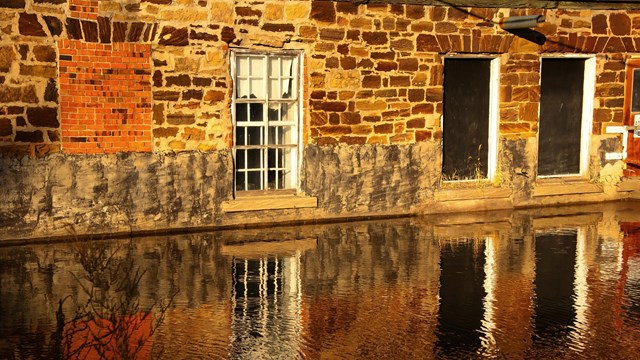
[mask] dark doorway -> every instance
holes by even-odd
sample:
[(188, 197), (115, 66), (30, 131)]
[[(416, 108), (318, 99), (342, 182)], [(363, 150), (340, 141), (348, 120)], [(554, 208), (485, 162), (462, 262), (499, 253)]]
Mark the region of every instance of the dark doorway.
[(443, 141), (443, 176), (449, 180), (459, 180), (481, 178), (486, 178), (488, 174), (490, 99), (491, 59), (465, 58), (449, 58), (445, 60), (444, 73), (444, 102)]
[(544, 176), (557, 175), (580, 174), (581, 142), (585, 64), (585, 59), (543, 59), (542, 61), (538, 160), (538, 174)]

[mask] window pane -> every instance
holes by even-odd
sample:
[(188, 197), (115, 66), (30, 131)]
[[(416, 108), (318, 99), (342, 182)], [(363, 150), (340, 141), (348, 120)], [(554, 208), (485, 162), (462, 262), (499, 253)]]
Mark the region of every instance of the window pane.
[(282, 184), (283, 185), (281, 181), (279, 182), (275, 182), (278, 177), (279, 171), (271, 170), (268, 173), (268, 189), (281, 189), (283, 188)]
[(283, 99), (285, 99), (294, 98), (293, 94), (295, 90), (295, 86), (293, 79), (283, 79), (282, 81), (281, 96), (279, 96)]
[(282, 104), (281, 105), (281, 120), (284, 121), (296, 121), (297, 119), (297, 107), (295, 103), (293, 104), (284, 103)]
[(253, 56), (255, 57), (251, 57), (250, 63), (251, 69), (251, 76), (254, 77), (263, 77), (264, 71), (263, 73), (264, 63), (264, 57), (257, 57)]
[(251, 79), (251, 89), (250, 93), (249, 98), (254, 99), (263, 99), (265, 98), (264, 93), (264, 89), (265, 85), (263, 79)]
[(258, 149), (248, 149), (247, 152), (247, 169), (259, 169), (263, 167), (262, 164), (262, 151), (264, 150)]
[(248, 76), (249, 74), (249, 61), (247, 57), (245, 56), (237, 56), (236, 59), (236, 75), (242, 77)]
[(236, 104), (236, 112), (235, 117), (236, 115), (236, 121), (248, 121), (247, 114), (247, 104)]
[(249, 121), (263, 121), (263, 104), (250, 104), (250, 117)]
[(279, 121), (280, 119), (279, 111), (280, 107), (278, 104), (272, 104), (269, 106), (268, 113), (268, 119), (270, 122), (275, 121)]
[(245, 127), (236, 127), (236, 145), (245, 145), (245, 136), (246, 132)]
[(269, 145), (291, 145), (296, 143), (295, 138), (295, 133), (292, 126), (269, 126)]
[(282, 69), (281, 76), (283, 77), (287, 76), (289, 77), (293, 77), (294, 75), (294, 67), (295, 63), (294, 58), (290, 57), (286, 58), (282, 58)]
[(246, 173), (237, 171), (236, 174), (236, 189), (237, 191), (241, 191), (245, 190), (245, 183), (246, 177), (245, 179), (245, 174)]
[(277, 168), (276, 167), (277, 163), (277, 157), (276, 155), (278, 151), (278, 149), (269, 149), (268, 152), (268, 165), (269, 169)]
[(245, 169), (246, 164), (245, 159), (245, 152), (246, 150), (239, 149), (237, 150), (236, 151), (236, 168), (239, 169)]
[(251, 126), (253, 127), (248, 127), (246, 128), (247, 134), (247, 145), (259, 145), (263, 144), (263, 140), (262, 142), (263, 137), (262, 135), (263, 131), (263, 127), (255, 127)]
[(262, 189), (261, 182), (261, 175), (260, 171), (250, 171), (248, 172), (247, 173), (247, 180), (248, 190), (260, 190)]
[(244, 99), (249, 98), (249, 81), (246, 79), (237, 79), (236, 84), (236, 98), (242, 98)]
[(278, 77), (280, 73), (280, 64), (279, 57), (270, 57), (269, 60), (269, 76), (272, 77)]
[(269, 84), (269, 96), (276, 99), (280, 98), (279, 83), (281, 82), (277, 79), (270, 79)]

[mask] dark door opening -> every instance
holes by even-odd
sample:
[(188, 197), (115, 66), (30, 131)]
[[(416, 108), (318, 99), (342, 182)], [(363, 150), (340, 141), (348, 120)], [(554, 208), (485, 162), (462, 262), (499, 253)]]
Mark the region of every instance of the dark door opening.
[(564, 59), (542, 59), (540, 111), (538, 150), (538, 174), (543, 176), (580, 174), (583, 110), (585, 59)]
[(443, 146), (443, 175), (446, 180), (459, 180), (483, 178), (487, 178), (489, 170), (488, 158), (489, 150), (491, 78), (491, 59), (465, 58), (446, 58), (444, 69), (444, 97)]

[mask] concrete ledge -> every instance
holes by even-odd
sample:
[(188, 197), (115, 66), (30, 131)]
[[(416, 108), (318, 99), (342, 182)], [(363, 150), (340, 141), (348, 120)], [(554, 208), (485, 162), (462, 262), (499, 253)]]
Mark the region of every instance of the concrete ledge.
[(313, 208), (317, 207), (317, 197), (311, 197), (292, 195), (270, 195), (268, 196), (247, 196), (239, 197), (233, 200), (222, 202), (222, 211), (226, 213), (235, 212), (265, 210), (287, 209), (308, 208)]
[(510, 197), (512, 193), (512, 189), (487, 187), (485, 188), (461, 189), (452, 189), (438, 190), (435, 194), (435, 200), (439, 202), (446, 201), (473, 200), (480, 199), (487, 199), (506, 198)]
[(580, 194), (603, 193), (603, 188), (596, 184), (590, 183), (585, 180), (581, 181), (567, 181), (539, 182), (535, 184), (532, 195), (534, 197), (548, 196)]

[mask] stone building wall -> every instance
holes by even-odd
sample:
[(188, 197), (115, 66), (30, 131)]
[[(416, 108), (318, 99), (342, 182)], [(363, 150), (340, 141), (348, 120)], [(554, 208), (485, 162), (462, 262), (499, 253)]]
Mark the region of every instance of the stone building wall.
[[(492, 182), (465, 185), (465, 191), (488, 188), (508, 191), (503, 206), (533, 205), (580, 201), (576, 196), (535, 198), (541, 56), (569, 54), (595, 55), (597, 70), (589, 169), (584, 180), (601, 189), (589, 201), (609, 200), (628, 196), (615, 191), (624, 166), (621, 161), (606, 161), (603, 153), (620, 151), (620, 137), (604, 133), (607, 126), (623, 124), (625, 61), (640, 51), (640, 10), (470, 8), (336, 1), (158, 0), (4, 0), (0, 7), (0, 185), (9, 192), (0, 206), (0, 238), (19, 232), (23, 237), (65, 234), (62, 223), (80, 224), (91, 216), (103, 232), (319, 219), (318, 218), (430, 212), (439, 201), (438, 192), (459, 189), (457, 184), (443, 184), (441, 173), (444, 58), (451, 55), (486, 55), (500, 58), (499, 102), (498, 175)], [(300, 191), (318, 199), (318, 208), (226, 214), (220, 204), (233, 199), (233, 181), (230, 52), (232, 48), (268, 50), (294, 49), (303, 51), (303, 149)], [(536, 33), (513, 35), (495, 24), (505, 17), (537, 14), (547, 17)], [(472, 209), (491, 207), (470, 202)], [(114, 216), (111, 208), (118, 208), (123, 217)]]

